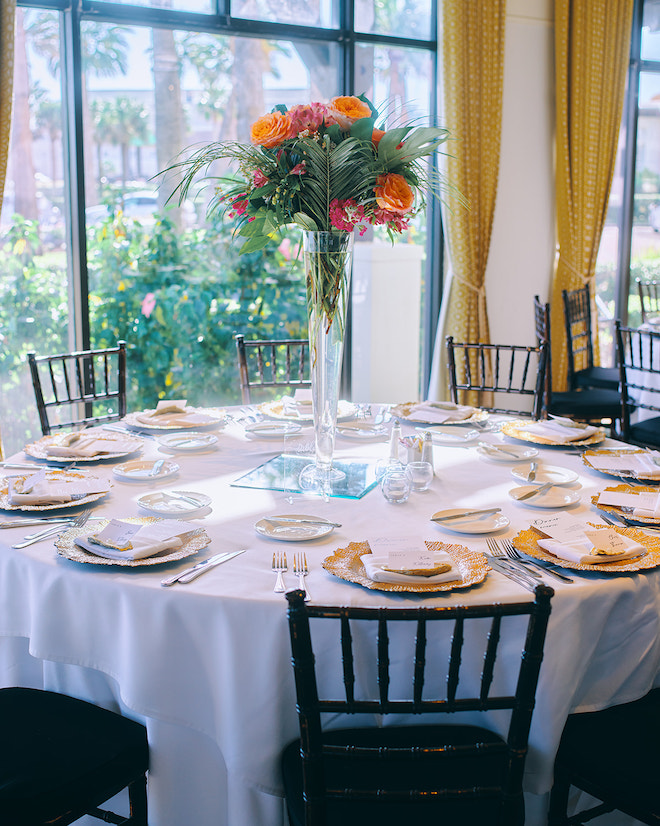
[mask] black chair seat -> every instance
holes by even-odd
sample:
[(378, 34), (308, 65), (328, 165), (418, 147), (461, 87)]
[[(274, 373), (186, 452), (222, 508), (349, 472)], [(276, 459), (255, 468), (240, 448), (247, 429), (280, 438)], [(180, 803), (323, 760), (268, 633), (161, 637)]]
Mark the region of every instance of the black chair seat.
[[(61, 694), (25, 688), (0, 689), (0, 715), (3, 725), (0, 753), (0, 823), (15, 826), (40, 826), (47, 823), (64, 824), (72, 823), (134, 782), (143, 783), (148, 764), (147, 730), (138, 723), (86, 702)], [(126, 822), (146, 825), (146, 796), (141, 817)]]
[(631, 442), (660, 447), (660, 417), (653, 417), (638, 423), (629, 425), (629, 438)]
[[(393, 748), (426, 747), (444, 745), (500, 744), (502, 748), (488, 758), (469, 756), (463, 760), (411, 761), (408, 755), (403, 759), (375, 760), (345, 759), (334, 761), (328, 757), (324, 763), (328, 788), (342, 789), (347, 787), (372, 789), (380, 787), (390, 790), (437, 790), (444, 785), (463, 789), (478, 785), (501, 787), (507, 768), (507, 743), (491, 731), (478, 727), (459, 725), (402, 726), (325, 731), (323, 737), (325, 744), (349, 744), (376, 748), (382, 746)], [(326, 826), (365, 826), (371, 822), (382, 826), (400, 826), (406, 822), (461, 824), (465, 826), (495, 825), (500, 793), (492, 797), (470, 800), (436, 797), (427, 804), (416, 801), (411, 809), (411, 801), (368, 801), (333, 799), (327, 801)], [(282, 759), (283, 776), (291, 826), (305, 826), (303, 791), (302, 762), (300, 756), (300, 741), (296, 740), (287, 746)], [(516, 817), (507, 820), (507, 826), (517, 826), (524, 823), (524, 806), (521, 794)]]
[(618, 419), (621, 415), (621, 398), (618, 390), (596, 389), (580, 390), (561, 392), (553, 392), (548, 409), (549, 414), (569, 416), (581, 421), (593, 421), (605, 418)]
[(620, 378), (619, 367), (611, 367), (593, 366), (585, 370), (577, 371), (574, 375), (574, 386), (577, 388), (597, 388), (608, 389), (618, 393)]
[(660, 795), (657, 790), (660, 770), (660, 689), (656, 689), (637, 701), (596, 712), (571, 715), (565, 726), (555, 764), (555, 785), (553, 789), (549, 824), (556, 826), (565, 823), (565, 800), (569, 784), (576, 786), (606, 804), (610, 810), (615, 809), (647, 824), (660, 824)]

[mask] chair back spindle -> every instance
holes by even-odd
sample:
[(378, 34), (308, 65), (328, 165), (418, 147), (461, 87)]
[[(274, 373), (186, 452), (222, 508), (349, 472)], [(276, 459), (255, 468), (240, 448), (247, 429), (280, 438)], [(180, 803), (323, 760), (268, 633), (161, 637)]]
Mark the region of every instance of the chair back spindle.
[(309, 372), (309, 347), (307, 339), (248, 340), (242, 335), (236, 335), (239, 381), (241, 392), (242, 404), (251, 404), (253, 389), (275, 388), (292, 390), (312, 387)]

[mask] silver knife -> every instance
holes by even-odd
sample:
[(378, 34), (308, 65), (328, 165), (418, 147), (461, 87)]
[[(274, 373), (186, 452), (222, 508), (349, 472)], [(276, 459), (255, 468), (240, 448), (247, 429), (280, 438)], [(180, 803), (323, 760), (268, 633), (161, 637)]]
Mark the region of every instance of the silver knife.
[(503, 447), (485, 442), (479, 442), (478, 445), (488, 452), (503, 453), (516, 459), (520, 459), (521, 458), (519, 454), (512, 451), (508, 450)]
[(331, 522), (332, 521), (287, 517), (263, 517), (264, 520), (269, 522), (301, 524), (328, 526), (337, 527), (342, 527), (341, 523)]
[(500, 512), (501, 508), (497, 508), (485, 509), (465, 512), (444, 516), (435, 516), (431, 517), (431, 521), (440, 522), (452, 520), (466, 517), (475, 516), (488, 515)]
[(532, 577), (526, 576), (524, 572), (516, 571), (506, 567), (503, 563), (503, 560), (497, 559), (491, 556), (486, 556), (488, 563), (492, 568), (523, 587), (528, 590), (533, 592), (538, 584)]
[(220, 553), (182, 572), (167, 579), (161, 581), (161, 585), (167, 587), (179, 583), (185, 584), (190, 582), (200, 575), (246, 551), (248, 549), (242, 549), (237, 551)]
[(551, 488), (555, 484), (551, 482), (548, 482), (531, 491), (529, 491), (526, 493), (515, 497), (517, 501), (522, 501), (545, 492)]

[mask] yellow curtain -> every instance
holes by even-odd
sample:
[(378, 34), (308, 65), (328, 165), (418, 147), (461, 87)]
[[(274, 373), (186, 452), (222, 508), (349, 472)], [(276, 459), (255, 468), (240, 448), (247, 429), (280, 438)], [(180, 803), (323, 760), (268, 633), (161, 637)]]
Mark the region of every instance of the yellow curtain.
[[(485, 291), (485, 272), (488, 258), (499, 171), (504, 54), (506, 0), (443, 0), (443, 77), (444, 121), (453, 138), (446, 163), (447, 178), (468, 202), (467, 210), (459, 203), (451, 204), (445, 215), (451, 276), (448, 304), (443, 314), (446, 319), (442, 335), (453, 335), (458, 342), (489, 342), (489, 329)], [(474, 398), (465, 401), (479, 403)]]
[(0, 0), (0, 209), (2, 205), (6, 174), (11, 122), (13, 83), (14, 49), (14, 24), (16, 0)]
[[(566, 388), (567, 352), (561, 293), (563, 289), (572, 290), (591, 282), (595, 274), (597, 255), (607, 210), (618, 141), (628, 61), (634, 0), (555, 0), (556, 121), (556, 202), (558, 251), (552, 289), (551, 305), (553, 384), (557, 391)], [(594, 351), (597, 358), (597, 325), (594, 324)]]

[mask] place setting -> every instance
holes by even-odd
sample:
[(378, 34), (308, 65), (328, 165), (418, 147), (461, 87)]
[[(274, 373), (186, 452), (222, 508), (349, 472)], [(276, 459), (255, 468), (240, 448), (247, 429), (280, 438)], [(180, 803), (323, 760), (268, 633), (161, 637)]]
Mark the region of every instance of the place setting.
[(152, 517), (132, 517), (121, 520), (115, 519), (101, 520), (91, 534), (88, 527), (70, 527), (59, 535), (55, 542), (55, 548), (60, 556), (75, 562), (99, 565), (124, 566), (130, 567), (167, 564), (190, 556), (210, 544), (211, 539), (203, 528), (197, 527), (191, 528), (191, 524), (175, 520), (163, 520)]
[[(300, 388), (295, 391), (293, 396), (285, 395), (278, 399), (261, 403), (257, 406), (257, 410), (265, 417), (277, 420), (290, 421), (305, 424), (313, 424), (313, 403), (310, 389)], [(337, 423), (345, 422), (356, 418), (358, 414), (358, 405), (339, 398), (337, 406)]]
[(16, 475), (0, 479), (0, 509), (5, 510), (30, 511), (43, 511), (87, 505), (106, 496), (112, 486), (111, 482), (82, 471), (42, 468), (33, 473)]
[(501, 425), (501, 432), (508, 437), (527, 442), (548, 446), (577, 446), (597, 444), (606, 438), (605, 430), (601, 427), (585, 425), (563, 417), (551, 417), (550, 419), (535, 421), (522, 419), (505, 422)]
[(46, 435), (34, 442), (25, 445), (24, 450), (25, 454), (35, 459), (46, 460), (52, 463), (91, 462), (123, 458), (142, 450), (144, 443), (143, 439), (137, 435), (108, 430), (102, 427), (97, 427), (68, 433), (58, 433)]
[(583, 453), (582, 460), (587, 467), (607, 475), (649, 481), (660, 481), (660, 452), (641, 449), (611, 449), (606, 450), (588, 450)]
[(312, 540), (326, 536), (333, 532), (335, 528), (340, 528), (341, 524), (322, 517), (306, 514), (287, 513), (279, 515), (277, 514), (259, 519), (254, 526), (256, 532), (260, 535), (274, 540), (295, 542)]
[(538, 449), (533, 447), (511, 444), (506, 444), (492, 443), (481, 441), (477, 446), (477, 453), (483, 458), (489, 461), (500, 463), (517, 463), (525, 460), (529, 460), (533, 459), (539, 455)]
[(395, 405), (390, 410), (391, 415), (405, 423), (433, 425), (464, 425), (487, 422), (488, 412), (468, 405), (461, 405), (446, 401), (427, 401), (417, 402), (407, 402)]
[(484, 581), (490, 570), (485, 556), (462, 545), (431, 540), (422, 541), (416, 538), (387, 535), (371, 537), (368, 541), (351, 542), (345, 547), (339, 548), (322, 562), (322, 567), (336, 577), (373, 590), (413, 593), (433, 593), (467, 588)]
[(162, 458), (155, 460), (133, 460), (117, 465), (112, 468), (112, 473), (114, 477), (122, 481), (131, 482), (152, 482), (165, 480), (177, 474), (180, 469), (180, 465), (171, 460)]
[(218, 438), (214, 433), (208, 432), (188, 431), (181, 433), (168, 433), (163, 435), (159, 435), (156, 440), (160, 448), (162, 448), (173, 453), (189, 453), (209, 452), (215, 450), (218, 442)]
[(214, 410), (196, 408), (188, 405), (187, 400), (160, 400), (155, 409), (151, 409), (140, 412), (127, 413), (122, 421), (128, 428), (155, 432), (166, 431), (208, 429), (216, 429), (225, 424), (225, 411), (220, 409)]
[(137, 502), (138, 506), (149, 513), (166, 518), (189, 516), (201, 517), (213, 512), (210, 506), (211, 502), (211, 497), (203, 493), (189, 490), (160, 490), (147, 493), (138, 498)]
[(479, 509), (451, 508), (439, 511), (431, 515), (431, 520), (440, 528), (447, 531), (465, 534), (480, 534), (493, 533), (505, 529), (511, 523), (507, 516), (502, 513), (502, 509), (498, 507)]
[(517, 551), (530, 557), (562, 567), (582, 571), (593, 571), (601, 573), (628, 573), (657, 567), (660, 563), (660, 537), (651, 536), (640, 529), (590, 524), (586, 525), (566, 512), (533, 520), (529, 529), (521, 531), (511, 542)]
[(603, 512), (607, 513), (628, 524), (634, 523), (660, 528), (660, 494), (657, 488), (649, 486), (634, 486), (626, 484), (622, 484), (606, 488), (591, 498), (593, 505)]

